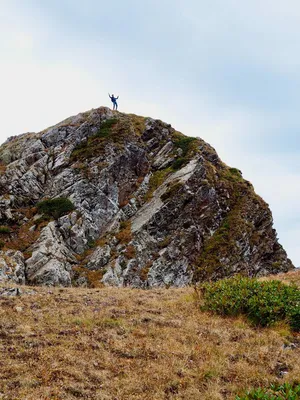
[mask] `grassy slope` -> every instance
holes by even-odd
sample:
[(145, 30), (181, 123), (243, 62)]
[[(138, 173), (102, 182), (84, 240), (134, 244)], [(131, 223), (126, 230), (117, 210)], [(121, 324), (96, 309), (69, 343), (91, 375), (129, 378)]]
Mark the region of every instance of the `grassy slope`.
[[(283, 350), (283, 344), (291, 340), (296, 344), (300, 336), (291, 337), (286, 327), (267, 329), (252, 329), (243, 319), (225, 319), (200, 312), (196, 304), (193, 288), (144, 291), (140, 290), (108, 288), (102, 289), (61, 289), (35, 288), (37, 295), (25, 295), (15, 298), (0, 298), (0, 399), (7, 399), (117, 399), (232, 399), (245, 388), (263, 385), (279, 380), (278, 375), (281, 368), (289, 370), (283, 380), (292, 381), (300, 376), (300, 348)], [(291, 278), (295, 280), (295, 271)], [(288, 273), (283, 279), (288, 280)]]

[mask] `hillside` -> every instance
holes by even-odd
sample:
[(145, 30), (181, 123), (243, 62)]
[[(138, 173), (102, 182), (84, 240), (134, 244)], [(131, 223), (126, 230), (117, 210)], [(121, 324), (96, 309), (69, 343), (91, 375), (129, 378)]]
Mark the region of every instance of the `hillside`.
[[(122, 400), (146, 399), (151, 400), (181, 399), (188, 400), (232, 400), (248, 388), (268, 387), (270, 383), (300, 381), (300, 334), (292, 334), (284, 323), (272, 328), (254, 328), (243, 318), (222, 318), (200, 311), (193, 288), (143, 290), (123, 288), (103, 288), (99, 289), (27, 287), (23, 286), (21, 296), (0, 296), (0, 398), (7, 400), (65, 399)], [(299, 281), (299, 270), (292, 273), (278, 275), (277, 279)]]
[(251, 183), (243, 179), (241, 172), (224, 164), (212, 147), (201, 139), (184, 136), (169, 125), (161, 121), (112, 111), (107, 108), (101, 107), (70, 118), (40, 133), (29, 133), (11, 138), (0, 147), (0, 247), (0, 279), (19, 283), (95, 287), (105, 285), (150, 288), (170, 286), (182, 287), (193, 282), (225, 277), (239, 272), (249, 276), (261, 276), (290, 270), (294, 267), (277, 239), (269, 206), (255, 193)]

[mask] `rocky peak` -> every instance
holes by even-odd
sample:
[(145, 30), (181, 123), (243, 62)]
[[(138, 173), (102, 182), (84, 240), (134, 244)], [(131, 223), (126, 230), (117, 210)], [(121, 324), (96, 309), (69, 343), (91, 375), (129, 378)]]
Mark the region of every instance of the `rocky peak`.
[[(40, 133), (29, 133), (10, 138), (0, 148), (0, 280), (13, 280), (20, 283), (58, 285), (109, 285), (143, 287), (166, 286), (183, 286), (198, 280), (216, 279), (238, 273), (253, 276), (286, 271), (294, 267), (277, 239), (268, 205), (255, 193), (251, 184), (244, 180), (240, 171), (225, 165), (212, 147), (201, 139), (184, 136), (162, 121), (114, 111), (101, 107), (70, 118)], [(61, 199), (61, 206), (68, 198), (73, 204), (69, 212), (63, 209), (52, 212), (42, 211), (41, 202), (46, 199)]]

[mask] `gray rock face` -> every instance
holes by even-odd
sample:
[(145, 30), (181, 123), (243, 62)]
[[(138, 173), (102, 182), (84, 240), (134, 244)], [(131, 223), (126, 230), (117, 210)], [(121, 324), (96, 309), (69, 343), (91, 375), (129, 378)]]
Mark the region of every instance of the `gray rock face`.
[(20, 284), (25, 284), (25, 267), (23, 254), (19, 251), (7, 250), (9, 251), (0, 251), (0, 282), (4, 282), (9, 281)]
[[(140, 287), (184, 286), (195, 280), (216, 279), (238, 273), (254, 276), (286, 271), (294, 267), (277, 240), (270, 210), (260, 197), (255, 194), (251, 184), (243, 179), (239, 170), (227, 167), (219, 158), (214, 149), (202, 140), (183, 136), (167, 124), (153, 119), (123, 114), (101, 107), (68, 119), (40, 133), (30, 133), (11, 138), (0, 147), (0, 225), (4, 227), (0, 243), (6, 250), (0, 252), (0, 281), (11, 281), (19, 283), (69, 286), (73, 283), (93, 286), (97, 284)], [(68, 197), (75, 206), (75, 211), (61, 216), (55, 220), (37, 213), (36, 205), (40, 200)]]
[(28, 282), (36, 284), (56, 285), (71, 286), (71, 266), (76, 260), (72, 252), (66, 245), (58, 227), (55, 222), (50, 222), (42, 231), (40, 237), (32, 247), (33, 250), (32, 255), (26, 262), (26, 273)]

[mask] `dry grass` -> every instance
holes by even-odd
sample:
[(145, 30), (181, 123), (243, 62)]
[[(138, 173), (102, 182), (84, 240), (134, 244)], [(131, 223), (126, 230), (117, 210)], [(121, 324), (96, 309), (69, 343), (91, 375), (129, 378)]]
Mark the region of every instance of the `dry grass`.
[(6, 165), (2, 162), (0, 160), (0, 175), (3, 175), (6, 171)]
[(291, 381), (300, 377), (300, 348), (284, 349), (283, 344), (290, 342), (299, 343), (299, 336), (292, 336), (285, 326), (269, 329), (253, 329), (242, 319), (225, 319), (200, 312), (195, 300), (193, 288), (145, 291), (134, 289), (105, 288), (101, 289), (58, 289), (36, 288), (37, 294), (20, 296), (15, 298), (0, 298), (0, 398), (8, 400), (25, 399), (31, 400), (44, 399), (134, 399), (201, 399), (205, 400), (232, 399), (245, 388), (262, 385), (278, 380), (281, 368), (288, 370), (283, 380)]
[(297, 285), (299, 288), (300, 286), (300, 268), (298, 268), (296, 269), (287, 273), (282, 273), (275, 275), (269, 275), (268, 277), (260, 278), (263, 280), (279, 280), (287, 284), (291, 283)]
[(124, 255), (125, 255), (127, 259), (131, 259), (135, 258), (136, 254), (136, 250), (134, 246), (133, 245), (129, 245), (129, 247), (128, 245), (124, 253)]
[(131, 221), (124, 221), (126, 222), (121, 222), (120, 230), (116, 235), (117, 240), (121, 243), (124, 244), (130, 242), (132, 238), (131, 225)]

